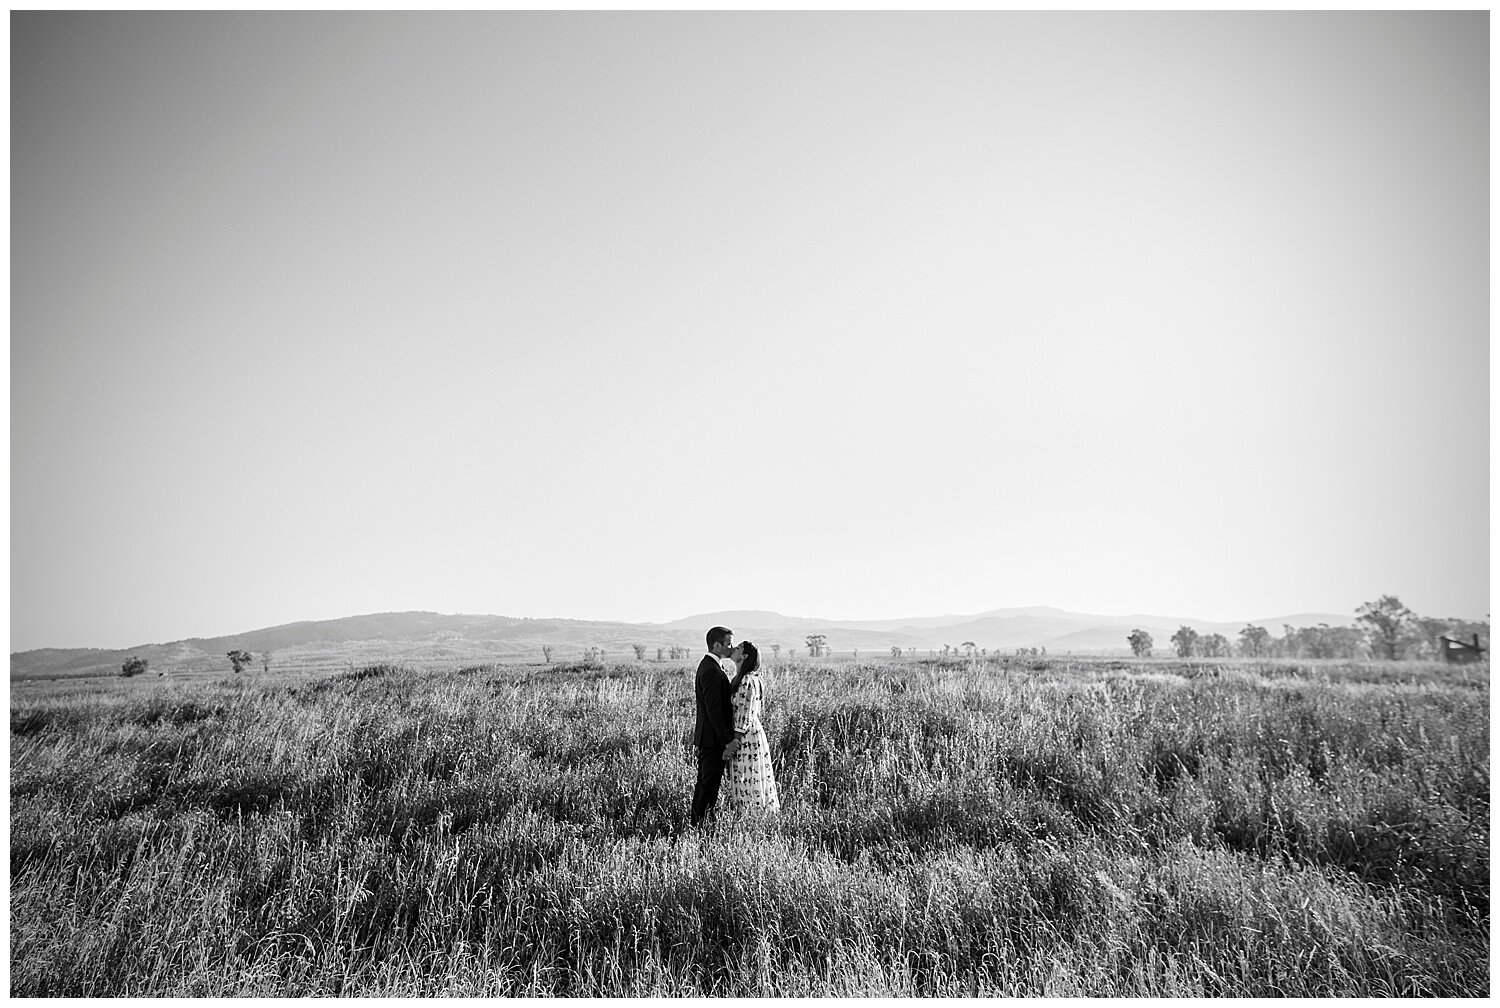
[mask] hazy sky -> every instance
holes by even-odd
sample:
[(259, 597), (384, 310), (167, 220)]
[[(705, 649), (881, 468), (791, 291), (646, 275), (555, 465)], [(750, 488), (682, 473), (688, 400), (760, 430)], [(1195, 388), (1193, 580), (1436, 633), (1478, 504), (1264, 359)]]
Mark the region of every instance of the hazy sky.
[(11, 647), (124, 646), (368, 612), (406, 609), (660, 622), (718, 608), (759, 608), (838, 619), (969, 613), (1015, 604), (1231, 620), (1354, 607), (1389, 592), (1423, 614), (1481, 617), (1488, 612), (1488, 14), (14, 14), (12, 18)]

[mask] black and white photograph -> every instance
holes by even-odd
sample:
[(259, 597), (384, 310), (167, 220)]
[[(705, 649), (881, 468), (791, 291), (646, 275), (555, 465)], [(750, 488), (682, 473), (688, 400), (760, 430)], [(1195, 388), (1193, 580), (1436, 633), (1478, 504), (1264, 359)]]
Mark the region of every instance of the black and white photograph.
[(1490, 10), (14, 10), (10, 12), (8, 977), (12, 998), (957, 998), (1487, 998), (1490, 993)]

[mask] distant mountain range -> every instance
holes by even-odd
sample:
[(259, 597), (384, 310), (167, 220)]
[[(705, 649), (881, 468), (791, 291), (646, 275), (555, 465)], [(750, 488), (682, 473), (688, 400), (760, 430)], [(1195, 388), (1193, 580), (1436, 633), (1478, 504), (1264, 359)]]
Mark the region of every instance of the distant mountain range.
[(788, 616), (768, 611), (732, 611), (700, 614), (663, 624), (439, 614), (427, 612), (384, 613), (288, 624), (225, 637), (193, 639), (121, 649), (39, 649), (12, 654), (12, 679), (117, 674), (125, 657), (147, 658), (151, 671), (183, 672), (228, 671), (227, 652), (237, 649), (253, 653), (257, 670), (268, 653), (273, 669), (368, 662), (445, 663), (540, 660), (544, 644), (554, 648), (554, 658), (577, 657), (590, 647), (603, 648), (606, 658), (633, 658), (632, 645), (640, 644), (653, 659), (658, 648), (685, 647), (696, 658), (710, 626), (723, 625), (765, 649), (775, 644), (805, 652), (807, 635), (823, 634), (835, 654), (888, 654), (891, 647), (914, 648), (920, 653), (972, 642), (976, 647), (1008, 653), (1018, 648), (1046, 648), (1051, 655), (1129, 653), (1125, 638), (1136, 627), (1153, 635), (1159, 651), (1168, 651), (1170, 635), (1185, 624), (1203, 635), (1219, 633), (1233, 641), (1248, 621), (1280, 636), (1283, 626), (1353, 625), (1349, 614), (1306, 613), (1226, 623), (1188, 618), (1143, 615), (1109, 616), (1074, 613), (1050, 607), (996, 609), (978, 614), (882, 620), (834, 620)]

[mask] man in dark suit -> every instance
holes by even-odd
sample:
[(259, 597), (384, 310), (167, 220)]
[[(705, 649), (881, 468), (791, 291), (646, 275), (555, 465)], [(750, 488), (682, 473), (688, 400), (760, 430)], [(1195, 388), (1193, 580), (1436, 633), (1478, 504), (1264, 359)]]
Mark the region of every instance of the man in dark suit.
[(736, 744), (741, 734), (734, 732), (728, 679), (720, 663), (733, 650), (733, 632), (723, 627), (713, 627), (706, 635), (707, 651), (698, 667), (695, 678), (696, 717), (691, 740), (697, 749), (698, 770), (691, 808), (691, 823), (696, 826), (701, 826), (707, 813), (716, 804), (725, 767), (726, 747)]

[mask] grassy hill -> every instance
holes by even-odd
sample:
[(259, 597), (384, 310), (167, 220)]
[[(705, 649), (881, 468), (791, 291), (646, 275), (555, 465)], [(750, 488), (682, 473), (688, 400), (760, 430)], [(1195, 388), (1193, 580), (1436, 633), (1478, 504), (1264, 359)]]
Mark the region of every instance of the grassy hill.
[[(1047, 647), (1050, 652), (1126, 653), (1125, 636), (1137, 625), (1154, 635), (1161, 648), (1180, 624), (1193, 625), (1201, 634), (1222, 633), (1233, 641), (1244, 623), (1220, 623), (1154, 616), (1116, 617), (1072, 613), (1047, 607), (996, 610), (974, 616), (942, 616), (873, 621), (836, 621), (757, 610), (705, 613), (662, 624), (529, 618), (416, 611), (360, 615), (330, 620), (298, 622), (226, 636), (147, 644), (125, 649), (40, 649), (12, 654), (12, 679), (114, 675), (128, 656), (145, 658), (151, 671), (171, 673), (228, 670), (227, 651), (250, 651), (258, 666), (267, 654), (274, 668), (305, 668), (390, 660), (427, 664), (541, 660), (543, 647), (551, 647), (555, 659), (580, 657), (590, 648), (602, 649), (606, 657), (634, 657), (633, 645), (644, 645), (648, 658), (677, 646), (696, 653), (709, 626), (724, 625), (733, 629), (738, 639), (805, 653), (807, 635), (823, 634), (836, 653), (884, 654), (893, 646), (924, 652), (972, 640), (978, 648), (1003, 651), (1024, 647)], [(1330, 614), (1303, 614), (1257, 622), (1277, 634), (1283, 622), (1299, 626), (1353, 622)]]

